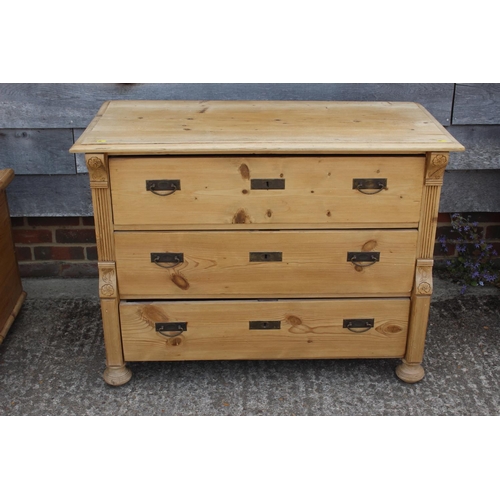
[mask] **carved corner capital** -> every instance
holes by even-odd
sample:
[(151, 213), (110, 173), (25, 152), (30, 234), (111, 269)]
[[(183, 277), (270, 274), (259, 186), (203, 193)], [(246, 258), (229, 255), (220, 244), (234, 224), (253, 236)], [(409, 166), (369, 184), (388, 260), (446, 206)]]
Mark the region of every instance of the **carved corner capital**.
[(432, 295), (433, 289), (433, 280), (432, 275), (433, 259), (418, 259), (417, 261), (415, 277), (415, 283), (414, 290), (416, 295)]
[(116, 298), (117, 296), (116, 273), (115, 262), (98, 262), (99, 278), (99, 294), (100, 298)]
[(86, 155), (86, 162), (89, 174), (90, 180), (90, 184), (92, 188), (108, 188), (108, 174), (105, 157), (104, 155)]
[(443, 178), (446, 167), (448, 163), (448, 153), (429, 153), (427, 157), (426, 180), (425, 185), (443, 185)]

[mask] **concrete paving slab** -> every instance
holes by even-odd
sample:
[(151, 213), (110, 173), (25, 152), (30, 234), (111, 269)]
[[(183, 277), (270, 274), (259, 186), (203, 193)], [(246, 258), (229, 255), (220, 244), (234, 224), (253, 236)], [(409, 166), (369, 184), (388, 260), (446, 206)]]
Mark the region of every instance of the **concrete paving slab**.
[(417, 384), (409, 385), (402, 382), (393, 374), (399, 360), (226, 361), (159, 363), (130, 363), (134, 376), (128, 384), (118, 388), (107, 386), (102, 379), (105, 355), (102, 337), (102, 327), (96, 279), (32, 279), (23, 281), (28, 297), (8, 336), (0, 347), (0, 415), (499, 415), (500, 409), (500, 290), (494, 287), (474, 290), (462, 296), (458, 288), (436, 278), (427, 339), (425, 360), (426, 378)]

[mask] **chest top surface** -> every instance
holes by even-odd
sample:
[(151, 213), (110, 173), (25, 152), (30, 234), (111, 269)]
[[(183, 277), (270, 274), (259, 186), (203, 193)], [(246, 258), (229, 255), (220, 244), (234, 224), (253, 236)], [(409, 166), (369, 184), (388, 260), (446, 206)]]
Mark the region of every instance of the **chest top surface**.
[(114, 155), (205, 154), (383, 154), (415, 154), (433, 151), (461, 151), (465, 148), (450, 135), (442, 125), (420, 104), (407, 102), (279, 101), (129, 101), (107, 101), (69, 152), (76, 153), (105, 153)]

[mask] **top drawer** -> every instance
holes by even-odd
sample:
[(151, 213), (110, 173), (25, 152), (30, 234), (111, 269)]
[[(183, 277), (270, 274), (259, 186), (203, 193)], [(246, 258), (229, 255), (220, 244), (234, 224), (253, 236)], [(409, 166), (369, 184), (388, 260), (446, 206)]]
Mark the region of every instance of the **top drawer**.
[(194, 228), (198, 226), (229, 229), (268, 228), (295, 227), (339, 227), (386, 226), (416, 227), (419, 219), (425, 162), (425, 156), (368, 156), (274, 157), (111, 157), (109, 163), (114, 220), (115, 226), (150, 226), (154, 228)]

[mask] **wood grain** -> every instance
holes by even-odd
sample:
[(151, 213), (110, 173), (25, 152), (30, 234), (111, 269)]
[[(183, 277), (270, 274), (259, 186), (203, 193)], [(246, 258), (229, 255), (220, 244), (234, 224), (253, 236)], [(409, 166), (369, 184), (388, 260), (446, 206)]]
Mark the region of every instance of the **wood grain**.
[[(157, 302), (130, 303), (121, 301), (120, 308), (125, 361), (148, 361), (214, 359), (276, 359), (401, 357), (405, 350), (409, 305), (409, 299), (364, 300), (294, 300), (270, 302), (249, 301)], [(187, 323), (187, 331), (175, 338), (166, 338), (155, 331), (155, 322), (182, 321)], [(354, 333), (343, 327), (343, 319), (366, 318), (375, 320), (374, 327), (365, 333)], [(280, 330), (249, 330), (249, 321), (281, 321)]]
[(447, 213), (460, 212), (500, 212), (500, 196), (497, 195), (500, 191), (500, 176), (498, 171), (492, 170), (457, 171), (447, 172), (446, 171), (440, 199), (439, 212)]
[(476, 126), (452, 126), (447, 129), (455, 138), (465, 146), (466, 150), (460, 153), (451, 153), (449, 163), (447, 167), (447, 171), (464, 170), (487, 170), (500, 169), (500, 125), (478, 125)]
[[(17, 176), (9, 188), (9, 204), (12, 217), (33, 216), (89, 216), (93, 214), (88, 175), (84, 174), (79, 175), (37, 176)], [(461, 171), (446, 171), (440, 199), (439, 212), (450, 213), (459, 211), (470, 212), (500, 212), (500, 177), (494, 169), (489, 170)], [(255, 225), (251, 227), (257, 229), (263, 228)], [(408, 227), (402, 225), (398, 227)]]
[(433, 286), (432, 274), (433, 260), (429, 259), (417, 259), (415, 278), (415, 283), (412, 291), (408, 337), (407, 347), (405, 355), (405, 361), (410, 364), (421, 363), (423, 359), (430, 307), (431, 297)]
[[(110, 173), (115, 225), (119, 226), (130, 225), (175, 227), (179, 225), (202, 227), (213, 225), (225, 225), (229, 228), (251, 228), (255, 224), (279, 226), (286, 225), (322, 224), (326, 227), (332, 224), (415, 224), (419, 221), (422, 185), (425, 163), (425, 156), (389, 157), (340, 156), (340, 157), (193, 157), (186, 158), (146, 157), (110, 158)], [(146, 189), (146, 180), (179, 179), (182, 189), (171, 196), (158, 196)], [(365, 195), (352, 187), (355, 178), (387, 178), (387, 189), (372, 195)], [(285, 179), (285, 189), (273, 190), (251, 190), (251, 179)]]
[(440, 194), (444, 173), (448, 160), (448, 155), (434, 152), (428, 152), (427, 157), (425, 178), (422, 199), (421, 212), (417, 250), (417, 260), (415, 274), (415, 282), (412, 290), (410, 320), (407, 349), (405, 356), (405, 363), (398, 368), (397, 372), (399, 377), (406, 382), (416, 382), (424, 376), (423, 368), (415, 365), (421, 363), (423, 356), (429, 316), (432, 287), (432, 269)]
[[(9, 191), (9, 203), (12, 217), (33, 216), (92, 216), (93, 212), (88, 175), (41, 176), (17, 176)], [(500, 177), (495, 169), (485, 171), (457, 171), (445, 172), (444, 184), (441, 192), (439, 212), (443, 213), (462, 212), (500, 212), (500, 199), (497, 195), (500, 189)], [(416, 227), (415, 223), (391, 225), (395, 227)], [(253, 225), (252, 229), (274, 228), (269, 223), (264, 226)], [(375, 223), (361, 227), (390, 227), (390, 225), (380, 225)], [(152, 226), (148, 229), (165, 229), (164, 225)], [(343, 227), (342, 223), (337, 224), (333, 223), (329, 227)], [(137, 229), (137, 227), (119, 227), (126, 230)], [(217, 229), (225, 229), (222, 225)], [(183, 226), (184, 230), (191, 227)], [(52, 195), (57, 192), (57, 196)]]
[[(167, 232), (116, 232), (115, 237), (117, 272), (121, 298), (240, 297), (320, 297), (336, 295), (409, 294), (413, 286), (417, 232), (413, 230), (382, 230), (334, 231), (275, 231), (237, 232), (225, 231)], [(184, 262), (171, 269), (165, 269), (151, 262), (151, 252), (173, 252), (184, 253)], [(346, 260), (349, 251), (355, 252), (366, 251), (380, 252), (380, 261), (369, 267), (359, 268)], [(282, 262), (249, 262), (249, 252), (282, 252)]]
[(131, 371), (125, 365), (123, 357), (120, 321), (118, 308), (120, 295), (116, 280), (115, 251), (113, 233), (113, 217), (109, 184), (108, 158), (105, 154), (86, 155), (85, 161), (89, 171), (89, 178), (95, 215), (94, 220), (95, 224), (96, 242), (98, 256), (99, 282), (99, 290), (106, 354), (106, 363), (107, 367), (103, 375), (104, 380), (110, 385), (115, 386), (123, 385), (129, 381), (132, 375)]
[(5, 189), (13, 179), (14, 174), (12, 169), (0, 170), (0, 343), (3, 341), (24, 299), (25, 295), (23, 291), (12, 237), (12, 231), (8, 203)]
[(118, 297), (118, 289), (116, 281), (116, 266), (114, 262), (102, 262), (102, 261), (98, 263), (99, 277), (99, 294), (100, 298), (106, 298), (106, 299)]
[[(405, 222), (401, 223), (393, 222), (363, 222), (365, 223), (353, 222), (349, 223), (340, 221), (341, 222), (323, 223), (303, 223), (277, 224), (265, 222), (261, 224), (253, 223), (250, 227), (245, 224), (235, 224), (230, 226), (227, 224), (210, 224), (209, 230), (232, 230), (236, 231), (257, 230), (304, 229), (411, 229), (418, 228), (418, 222)], [(141, 231), (147, 229), (148, 231), (179, 230), (206, 230), (208, 227), (200, 224), (177, 224), (174, 228), (166, 224), (150, 224), (146, 225), (142, 224), (114, 224), (115, 231)]]
[(4, 190), (7, 188), (14, 178), (15, 174), (13, 169), (7, 168), (9, 169), (6, 169), (0, 170), (0, 190)]
[(88, 216), (93, 214), (88, 175), (64, 175), (50, 176), (38, 175), (16, 176), (9, 190), (9, 201), (12, 217), (35, 216)]
[(73, 142), (73, 132), (69, 129), (0, 129), (0, 164), (7, 165), (15, 170), (16, 174), (30, 175), (35, 174), (72, 174), (76, 173), (74, 157), (67, 153)]
[(98, 257), (100, 261), (111, 262), (115, 260), (115, 254), (113, 233), (112, 216), (110, 194), (108, 190), (104, 189), (92, 189), (92, 194), (93, 204), (95, 208), (95, 215), (94, 220), (96, 236), (96, 242)]
[(453, 125), (463, 124), (494, 125), (500, 124), (500, 83), (465, 83), (456, 85), (453, 113)]
[(111, 101), (102, 116), (82, 134), (70, 151), (74, 153), (145, 154), (226, 154), (230, 153), (283, 154), (305, 153), (309, 154), (418, 153), (429, 151), (459, 151), (464, 149), (421, 105), (409, 102), (368, 102), (238, 101)]
[(412, 301), (409, 328), (408, 342), (405, 356), (405, 360), (409, 363), (421, 363), (423, 359), (430, 307), (431, 296), (418, 295), (414, 294), (412, 297)]
[(423, 259), (432, 259), (434, 254), (434, 250), (441, 186), (443, 182), (443, 178), (448, 159), (448, 155), (437, 153), (427, 153), (426, 172), (422, 197), (418, 244), (417, 257)]
[(283, 83), (172, 83), (141, 84), (93, 83), (46, 83), (16, 84), (2, 83), (0, 87), (0, 127), (7, 128), (85, 128), (98, 111), (102, 102), (113, 99), (134, 100), (174, 100), (185, 99), (208, 100), (301, 100), (324, 101), (413, 101), (423, 103), (444, 125), (450, 122), (454, 87), (453, 83), (364, 83), (360, 84), (344, 83), (297, 84)]
[(397, 366), (396, 371), (396, 375), (403, 381), (407, 383), (414, 383), (418, 382), (424, 378), (425, 372), (423, 368), (420, 363), (410, 363), (405, 359), (403, 359), (401, 364)]
[[(120, 100), (106, 102), (70, 150), (75, 153), (86, 152), (97, 222), (101, 298), (108, 367), (103, 378), (111, 385), (119, 385), (131, 379), (125, 361), (220, 359), (275, 359), (405, 357), (397, 376), (411, 383), (423, 378), (422, 360), (432, 286), (432, 258), (440, 192), (450, 151), (463, 151), (463, 146), (418, 102), (249, 101), (181, 101)], [(365, 195), (353, 188), (353, 179), (387, 179), (387, 189)], [(180, 188), (164, 197), (146, 188), (146, 181), (161, 182), (169, 179), (180, 183)], [(348, 252), (379, 252), (380, 261), (356, 264), (348, 260)], [(186, 322), (188, 327), (168, 336), (158, 332), (158, 322)], [(352, 331), (342, 321), (373, 318), (376, 324), (365, 331)], [(181, 253), (182, 261), (172, 264), (153, 262), (152, 253)], [(256, 179), (278, 180), (285, 189), (254, 189)], [(250, 330), (250, 321), (279, 322), (279, 329)], [(250, 256), (255, 252), (280, 254), (281, 258), (255, 262)]]
[[(76, 154), (74, 155), (76, 164), (76, 172), (79, 173), (87, 173), (88, 169), (85, 160), (85, 155), (81, 153), (80, 154)], [(75, 141), (81, 136), (85, 129), (73, 129), (74, 142)]]
[(115, 298), (105, 299), (101, 298), (100, 302), (101, 306), (103, 326), (104, 338), (106, 350), (106, 361), (107, 367), (123, 367), (124, 363), (122, 346), (119, 311), (119, 301)]
[(4, 324), (0, 323), (0, 344), (3, 342), (9, 330), (16, 318), (22, 306), (27, 295), (27, 293), (23, 291), (19, 297), (12, 310), (9, 316)]

